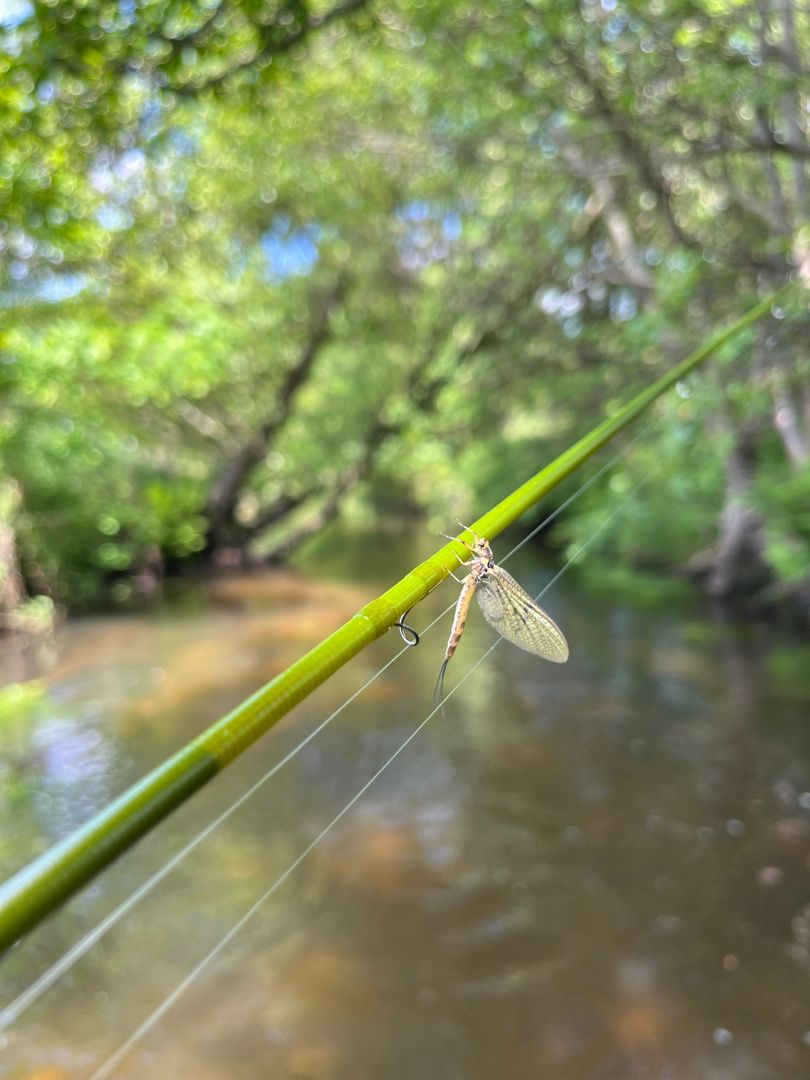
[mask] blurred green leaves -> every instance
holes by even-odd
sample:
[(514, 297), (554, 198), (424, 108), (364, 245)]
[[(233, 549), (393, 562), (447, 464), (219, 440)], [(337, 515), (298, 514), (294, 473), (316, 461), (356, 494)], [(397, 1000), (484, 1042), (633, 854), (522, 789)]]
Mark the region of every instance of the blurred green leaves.
[[(273, 554), (275, 528), (299, 541), (341, 508), (422, 510), (450, 522), (492, 502), (648, 379), (788, 275), (801, 255), (808, 197), (806, 92), (796, 74), (810, 46), (806, 13), (793, 20), (723, 1), (636, 3), (302, 3), (55, 3), (24, 4), (0, 22), (0, 154), (3, 332), (0, 348), (0, 454), (24, 496), (16, 520), (20, 557), (30, 584), (74, 605), (96, 602), (122, 581), (191, 559)], [(720, 535), (736, 432), (758, 444), (746, 499), (766, 525), (767, 557), (775, 576), (799, 582), (807, 565), (806, 460), (789, 460), (774, 401), (787, 385), (799, 434), (808, 437), (801, 303), (786, 321), (730, 346), (721, 377), (693, 378), (625, 468), (628, 483), (655, 464), (660, 484), (613, 535), (610, 558), (673, 568), (714, 545)], [(565, 525), (565, 537), (585, 537), (619, 492), (592, 493)], [(212, 527), (229, 470), (237, 496)]]

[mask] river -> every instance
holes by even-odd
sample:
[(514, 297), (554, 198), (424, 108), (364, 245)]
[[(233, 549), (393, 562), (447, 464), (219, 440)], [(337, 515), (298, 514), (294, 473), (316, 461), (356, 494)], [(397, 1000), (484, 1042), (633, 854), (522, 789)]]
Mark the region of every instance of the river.
[[(474, 610), (446, 682), (455, 694), (199, 973), (119, 1064), (115, 1077), (210, 1080), (433, 1080), (552, 1077), (567, 1080), (800, 1080), (810, 1067), (810, 647), (763, 625), (735, 625), (693, 598), (645, 603), (597, 591), (572, 572), (544, 600), (572, 644), (569, 664), (549, 665), (503, 642), (466, 678), (495, 635)], [(325, 635), (427, 553), (432, 541), (412, 532), (386, 535), (337, 532), (291, 569), (180, 588), (150, 612), (75, 618), (48, 639), (6, 641), (0, 667), (0, 868), (6, 876), (63, 836)], [(449, 626), (446, 616), (283, 768), (246, 800), (0, 1036), (0, 1076), (21, 1080), (85, 1080), (163, 1002), (294, 862), (426, 717)], [(257, 781), (402, 647), (393, 632), (361, 654), (226, 771), (0, 962), (1, 1009)], [(555, 572), (539, 553), (523, 548), (508, 568), (534, 594)], [(452, 580), (412, 613), (410, 621), (421, 629), (456, 595)]]

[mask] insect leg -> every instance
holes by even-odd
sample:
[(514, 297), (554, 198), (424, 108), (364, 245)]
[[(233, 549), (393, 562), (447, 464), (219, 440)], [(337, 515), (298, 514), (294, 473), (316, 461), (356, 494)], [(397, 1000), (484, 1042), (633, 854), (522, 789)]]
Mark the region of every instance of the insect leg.
[(472, 533), (475, 543), (478, 544), (480, 540), (479, 534), (474, 530), (472, 528), (457, 520), (457, 524), (463, 529)]
[[(456, 552), (451, 552), (458, 559), (459, 566), (463, 566), (467, 565), (466, 561), (461, 558)], [(457, 582), (463, 585), (463, 579), (459, 579), (452, 571), (448, 571), (449, 575)], [(455, 538), (447, 536), (447, 534), (440, 533), (439, 535), (444, 537), (450, 540), (454, 540)]]
[[(476, 554), (474, 548), (470, 544), (463, 540), (459, 540), (459, 538), (450, 536), (448, 534), (438, 533), (439, 536), (454, 542), (460, 542), (470, 551), (473, 556)], [(453, 552), (459, 560), (462, 565), (465, 560), (461, 560), (457, 553)]]

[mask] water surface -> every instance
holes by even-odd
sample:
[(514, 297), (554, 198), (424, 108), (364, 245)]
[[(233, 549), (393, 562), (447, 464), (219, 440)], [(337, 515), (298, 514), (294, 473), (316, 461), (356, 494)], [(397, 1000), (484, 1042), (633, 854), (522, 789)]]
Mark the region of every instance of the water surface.
[[(573, 646), (568, 665), (549, 665), (502, 643), (294, 871), (122, 1062), (115, 1076), (238, 1080), (263, 1076), (305, 1080), (501, 1078), (791, 1080), (810, 1075), (810, 649), (761, 626), (737, 627), (696, 602), (652, 606), (591, 594), (570, 574), (546, 598)], [(371, 559), (368, 537), (344, 536), (296, 568), (189, 590), (154, 612), (72, 620), (52, 641), (16, 642), (3, 651), (2, 676), (15, 685), (0, 698), (0, 868), (5, 876), (56, 841), (321, 638), (428, 552), (430, 541), (419, 535), (389, 538)], [(0, 1077), (59, 1080), (87, 1077), (160, 1004), (328, 824), (425, 718), (449, 626), (446, 618), (216, 830), (0, 1039)], [(1, 1007), (256, 781), (401, 647), (392, 633), (348, 665), (236, 763), (0, 963)], [(475, 611), (447, 677), (454, 687), (495, 638)], [(524, 549), (509, 568), (533, 593), (554, 573), (538, 555)], [(412, 614), (422, 628), (456, 593), (451, 581)]]

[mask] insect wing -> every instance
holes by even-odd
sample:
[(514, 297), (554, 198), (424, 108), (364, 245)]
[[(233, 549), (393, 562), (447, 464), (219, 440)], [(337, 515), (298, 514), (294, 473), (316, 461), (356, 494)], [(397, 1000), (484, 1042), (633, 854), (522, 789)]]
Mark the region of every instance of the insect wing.
[(500, 635), (519, 647), (552, 662), (563, 663), (569, 658), (569, 649), (565, 638), (558, 626), (505, 570), (498, 566), (493, 566), (479, 582), (477, 593), (479, 604), (487, 620)]

